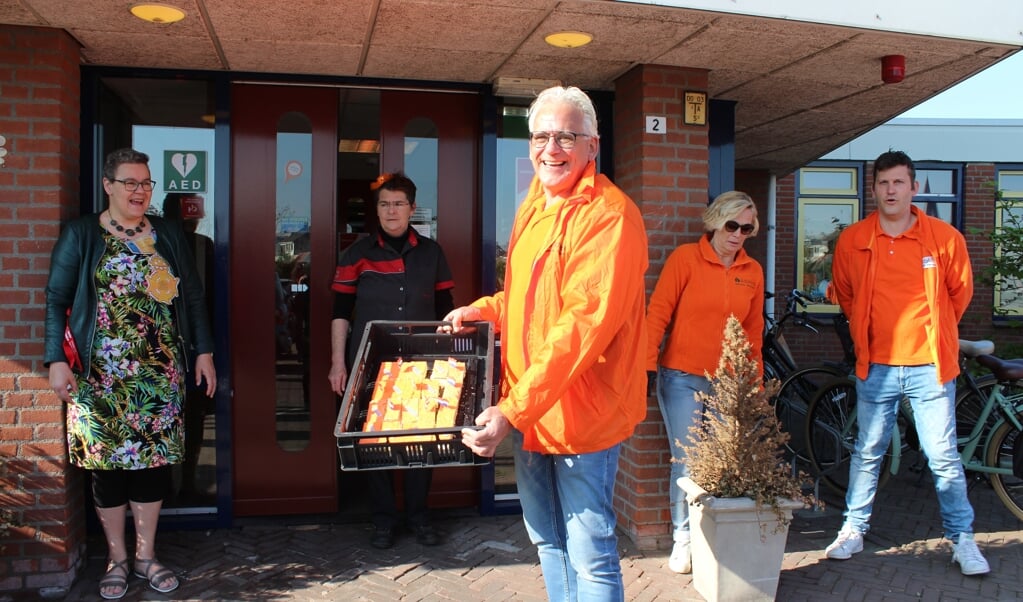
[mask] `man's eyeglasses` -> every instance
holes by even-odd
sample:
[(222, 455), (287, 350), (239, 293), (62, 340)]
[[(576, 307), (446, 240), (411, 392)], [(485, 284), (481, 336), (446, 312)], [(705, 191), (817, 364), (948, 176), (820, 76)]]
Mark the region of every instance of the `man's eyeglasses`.
[(409, 206), (411, 204), (407, 201), (399, 201), (391, 202), (381, 201), (377, 203), (377, 207), (382, 210), (386, 211), (393, 208), (396, 209), (402, 209)]
[(737, 221), (730, 220), (724, 223), (724, 229), (729, 233), (733, 233), (739, 230), (742, 235), (749, 236), (754, 230), (754, 224), (750, 223), (740, 225)]
[(562, 150), (571, 150), (575, 145), (577, 137), (584, 136), (591, 137), (587, 134), (568, 131), (536, 131), (529, 134), (530, 143), (534, 148), (541, 149), (545, 147), (552, 138)]
[(118, 182), (122, 184), (127, 192), (135, 192), (140, 186), (144, 192), (152, 192), (156, 184), (156, 181), (152, 180), (137, 181), (132, 179), (127, 179), (123, 180), (119, 179), (112, 179), (111, 182)]

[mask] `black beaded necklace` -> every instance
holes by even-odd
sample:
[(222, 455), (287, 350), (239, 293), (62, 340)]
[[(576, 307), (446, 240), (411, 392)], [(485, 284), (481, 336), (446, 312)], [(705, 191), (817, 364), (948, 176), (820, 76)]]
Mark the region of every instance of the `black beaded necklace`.
[(109, 224), (120, 233), (124, 233), (128, 237), (133, 237), (137, 234), (139, 234), (146, 228), (146, 222), (144, 217), (136, 227), (132, 228), (126, 228), (118, 223), (111, 215), (109, 218)]

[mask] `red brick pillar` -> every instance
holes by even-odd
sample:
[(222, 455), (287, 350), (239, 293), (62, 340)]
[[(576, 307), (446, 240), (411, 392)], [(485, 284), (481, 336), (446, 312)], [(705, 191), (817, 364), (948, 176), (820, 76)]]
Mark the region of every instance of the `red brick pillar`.
[[(645, 218), (650, 249), (650, 266), (647, 273), (647, 289), (651, 292), (665, 260), (679, 244), (696, 241), (702, 230), (702, 213), (707, 203), (709, 153), (708, 127), (683, 125), (683, 92), (707, 90), (707, 72), (703, 70), (644, 65), (631, 70), (616, 81), (615, 108), (615, 181), (639, 206)], [(638, 426), (634, 435), (623, 444), (616, 493), (616, 505), (620, 526), (642, 550), (670, 546), (671, 534), (669, 499), (670, 452), (662, 419), (655, 398), (649, 398), (647, 419)], [(664, 117), (664, 134), (645, 133), (647, 116)]]
[(4, 136), (7, 154), (0, 169), (0, 426), (0, 507), (9, 511), (15, 525), (0, 540), (0, 592), (69, 587), (83, 558), (85, 531), (81, 474), (67, 463), (63, 406), (48, 387), (48, 374), (42, 365), (44, 330), (44, 294), (50, 253), (63, 221), (79, 211), (79, 46), (62, 30), (0, 25), (0, 135)]

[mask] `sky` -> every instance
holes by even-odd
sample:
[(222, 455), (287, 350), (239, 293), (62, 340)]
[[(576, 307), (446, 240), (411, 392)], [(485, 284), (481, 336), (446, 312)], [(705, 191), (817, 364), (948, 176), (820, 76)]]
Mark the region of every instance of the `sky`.
[(944, 92), (898, 116), (902, 118), (1004, 119), (1023, 119), (1023, 50), (948, 89)]

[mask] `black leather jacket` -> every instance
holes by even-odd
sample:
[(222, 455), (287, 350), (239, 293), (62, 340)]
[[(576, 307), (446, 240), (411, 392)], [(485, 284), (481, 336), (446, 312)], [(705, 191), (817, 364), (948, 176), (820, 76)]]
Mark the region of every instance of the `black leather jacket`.
[[(44, 365), (67, 360), (63, 348), (65, 323), (69, 323), (84, 369), (84, 377), (89, 376), (93, 343), (96, 328), (97, 294), (95, 284), (95, 273), (105, 249), (98, 213), (75, 219), (65, 227), (53, 249), (46, 292)], [(212, 353), (214, 348), (203, 289), (184, 232), (177, 224), (155, 216), (146, 215), (157, 235), (156, 250), (170, 264), (172, 273), (179, 278), (179, 295), (173, 300), (174, 319), (180, 336), (183, 340), (186, 366), (191, 369), (197, 354)], [(70, 316), (66, 317), (67, 307), (72, 307)]]

